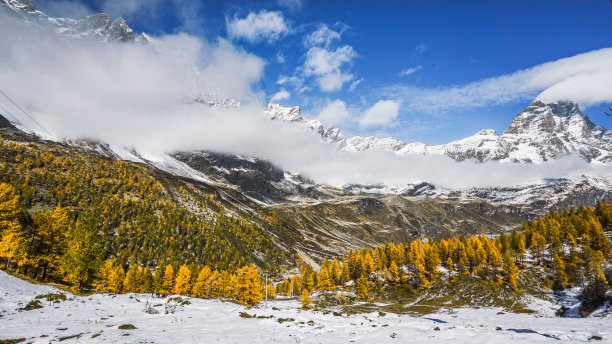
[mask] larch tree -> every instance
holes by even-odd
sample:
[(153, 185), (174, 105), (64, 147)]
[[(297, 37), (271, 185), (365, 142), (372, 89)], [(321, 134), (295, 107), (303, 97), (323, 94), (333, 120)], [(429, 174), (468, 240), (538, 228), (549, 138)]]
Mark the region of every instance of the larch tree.
[(368, 296), (368, 283), (367, 279), (363, 276), (362, 276), (356, 280), (356, 289), (359, 299), (366, 300), (367, 300)]
[(130, 292), (138, 292), (142, 283), (142, 268), (138, 265), (133, 262), (125, 278), (124, 283), (124, 291), (129, 293)]
[(274, 287), (272, 283), (269, 283), (266, 288), (267, 292), (267, 297), (270, 299), (275, 299), (276, 297), (276, 292)]
[(390, 265), (389, 270), (390, 277), (392, 282), (398, 282), (400, 276), (398, 267), (395, 261), (393, 260)]
[(518, 290), (517, 281), (518, 273), (518, 269), (515, 264), (513, 259), (509, 251), (506, 251), (503, 257), (502, 275), (504, 279), (515, 291)]
[(312, 303), (311, 299), (310, 294), (307, 290), (308, 289), (304, 289), (302, 290), (301, 301), (302, 309), (307, 310), (313, 309), (312, 308)]
[(332, 289), (333, 284), (328, 272), (328, 270), (326, 267), (322, 267), (319, 273), (318, 285), (318, 289), (324, 291), (328, 291)]
[(15, 263), (19, 266), (25, 262), (26, 257), (25, 242), (23, 234), (23, 229), (19, 219), (21, 215), (21, 208), (19, 199), (15, 192), (14, 188), (10, 185), (2, 182), (0, 185), (0, 257), (5, 258), (7, 268), (11, 262)]
[(190, 284), (191, 274), (190, 270), (185, 264), (180, 267), (176, 280), (173, 292), (176, 294), (185, 295), (189, 294), (191, 288)]
[(114, 266), (109, 278), (109, 287), (108, 292), (115, 293), (121, 293), (123, 290), (123, 286), (125, 278), (125, 272), (122, 266), (118, 265), (114, 265)]
[(164, 270), (162, 286), (161, 287), (161, 293), (166, 294), (170, 294), (173, 292), (174, 284), (175, 284), (174, 271), (172, 265), (168, 264)]
[(237, 282), (235, 288), (236, 300), (248, 306), (255, 306), (263, 297), (263, 287), (258, 270), (254, 265), (249, 265), (239, 269), (236, 274)]
[(193, 288), (193, 293), (195, 297), (209, 298), (211, 293), (211, 281), (212, 271), (208, 266), (204, 266), (200, 271), (197, 278), (196, 282)]
[(534, 257), (536, 265), (537, 264), (541, 264), (541, 262), (545, 248), (546, 248), (546, 239), (538, 232), (534, 232), (531, 238), (531, 244), (530, 248)]
[(99, 271), (97, 277), (96, 282), (94, 286), (98, 292), (109, 292), (110, 284), (110, 277), (112, 273), (115, 266), (115, 259), (107, 259), (102, 266)]

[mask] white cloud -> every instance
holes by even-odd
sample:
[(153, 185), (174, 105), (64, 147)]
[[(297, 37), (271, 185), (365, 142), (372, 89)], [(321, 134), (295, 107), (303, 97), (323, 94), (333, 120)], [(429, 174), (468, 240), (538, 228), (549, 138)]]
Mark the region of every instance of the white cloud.
[(365, 111), (362, 117), (359, 122), (359, 125), (363, 127), (382, 127), (391, 125), (398, 115), (399, 111), (399, 103), (392, 100), (380, 100), (374, 105), (370, 108)]
[(349, 113), (346, 104), (340, 100), (336, 100), (328, 103), (319, 113), (318, 118), (321, 122), (327, 126), (336, 125), (345, 121), (349, 117)]
[(401, 71), (399, 75), (401, 76), (405, 76), (413, 74), (422, 69), (422, 67), (421, 65), (417, 65), (417, 66), (403, 70)]
[(532, 100), (536, 97), (545, 101), (566, 100), (572, 100), (578, 102), (583, 107), (606, 102), (612, 102), (612, 48), (604, 48), (542, 64), (512, 73), (462, 85), (450, 87), (430, 88), (422, 88), (410, 86), (394, 86), (383, 89), (381, 94), (398, 99), (402, 99), (403, 107), (409, 111), (435, 114), (460, 109), (470, 109), (494, 105), (505, 104), (521, 100)]
[(272, 102), (278, 102), (282, 100), (288, 99), (291, 95), (286, 89), (283, 88), (280, 90), (271, 97), (270, 100)]
[(304, 38), (304, 44), (309, 47), (320, 45), (327, 47), (334, 41), (340, 41), (341, 35), (339, 32), (332, 30), (325, 24), (321, 24), (318, 29), (314, 31), (308, 35)]
[(247, 17), (240, 19), (236, 17), (232, 20), (226, 22), (228, 36), (235, 38), (242, 38), (252, 42), (267, 41), (270, 43), (275, 41), (290, 31), (284, 19), (282, 12), (278, 11), (269, 12), (262, 9), (259, 13), (250, 12)]
[(278, 4), (281, 6), (288, 8), (290, 10), (294, 11), (300, 9), (303, 5), (303, 4), (301, 0), (278, 0)]
[(275, 58), (278, 63), (283, 64), (286, 62), (286, 57), (281, 52), (277, 52), (276, 56)]
[(348, 90), (351, 91), (353, 91), (363, 80), (363, 78), (356, 80), (351, 83)]
[(413, 51), (414, 54), (421, 54), (423, 53), (429, 49), (424, 43), (421, 43), (415, 47)]
[(301, 88), (303, 85), (304, 81), (303, 79), (296, 76), (290, 76), (280, 75), (278, 81), (277, 79), (277, 84), (282, 85), (292, 86), (296, 88)]
[(353, 75), (342, 71), (341, 68), (343, 65), (350, 64), (358, 55), (350, 45), (345, 45), (334, 50), (330, 50), (319, 47), (313, 47), (309, 49), (306, 55), (306, 60), (304, 66), (304, 75), (316, 77), (321, 91), (335, 91), (341, 89), (344, 83), (353, 79)]

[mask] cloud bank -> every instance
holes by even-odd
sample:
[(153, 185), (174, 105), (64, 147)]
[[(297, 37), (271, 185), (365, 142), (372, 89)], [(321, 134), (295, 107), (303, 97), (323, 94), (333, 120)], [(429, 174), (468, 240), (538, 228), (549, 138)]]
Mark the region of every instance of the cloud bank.
[[(184, 34), (160, 37), (156, 45), (108, 43), (62, 38), (1, 19), (0, 26), (0, 35), (3, 57), (0, 61), (0, 87), (55, 135), (67, 138), (94, 138), (118, 147), (133, 148), (149, 156), (183, 150), (210, 150), (266, 159), (285, 169), (302, 173), (320, 183), (332, 184), (385, 182), (395, 184), (428, 181), (444, 187), (511, 185), (544, 178), (566, 177), (584, 173), (610, 175), (611, 167), (590, 165), (577, 158), (569, 158), (537, 165), (461, 162), (443, 156), (429, 157), (419, 156), (401, 157), (389, 152), (339, 153), (334, 146), (324, 144), (318, 135), (288, 123), (268, 120), (263, 112), (266, 96), (257, 87), (263, 72), (264, 61), (223, 40), (209, 42)], [(244, 102), (240, 109), (213, 108), (193, 101), (194, 97), (202, 93), (234, 98)], [(392, 101), (381, 101), (365, 112), (373, 120), (387, 123), (396, 116), (399, 105)], [(343, 103), (334, 102), (322, 116), (345, 116)], [(27, 125), (37, 129), (17, 111), (11, 111)]]
[(362, 127), (382, 127), (392, 125), (398, 115), (399, 111), (399, 103), (392, 100), (380, 100), (375, 104), (371, 107), (365, 111), (358, 124)]
[(396, 99), (401, 99), (406, 111), (434, 114), (460, 109), (470, 109), (508, 103), (523, 100), (531, 100), (535, 97), (547, 102), (559, 100), (570, 100), (578, 102), (582, 107), (586, 107), (605, 102), (612, 102), (612, 48), (605, 48), (542, 64), (506, 75), (499, 76), (458, 86), (434, 88), (421, 88), (413, 86), (404, 86), (400, 85), (384, 88), (381, 93)]

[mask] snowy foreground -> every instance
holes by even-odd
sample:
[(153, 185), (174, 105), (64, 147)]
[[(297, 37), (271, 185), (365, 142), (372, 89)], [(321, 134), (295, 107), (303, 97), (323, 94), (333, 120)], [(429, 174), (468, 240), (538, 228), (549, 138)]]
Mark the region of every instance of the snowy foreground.
[[(165, 300), (141, 295), (128, 294), (118, 295), (97, 294), (85, 297), (67, 295), (68, 300), (54, 303), (42, 299), (43, 308), (26, 311), (18, 311), (37, 295), (61, 292), (50, 286), (36, 285), (13, 277), (0, 270), (0, 339), (26, 338), (28, 343), (46, 343), (54, 341), (97, 343), (104, 342), (137, 343), (344, 343), (352, 342), (365, 343), (421, 342), (426, 343), (477, 343), (589, 341), (601, 337), (601, 342), (612, 342), (612, 317), (568, 318), (554, 318), (551, 307), (541, 304), (539, 315), (511, 314), (492, 308), (470, 309), (448, 309), (422, 317), (376, 313), (334, 316), (332, 312), (301, 311), (297, 301), (280, 300), (269, 302), (267, 310), (262, 306), (250, 309), (232, 303), (212, 300), (190, 299), (191, 304), (177, 307), (174, 314), (164, 314), (164, 305), (155, 307), (160, 314), (147, 314), (143, 310), (148, 299), (152, 305), (164, 304)], [(251, 315), (264, 316), (272, 318), (242, 318), (239, 312), (246, 312)], [(122, 330), (118, 326), (132, 324), (136, 329)]]

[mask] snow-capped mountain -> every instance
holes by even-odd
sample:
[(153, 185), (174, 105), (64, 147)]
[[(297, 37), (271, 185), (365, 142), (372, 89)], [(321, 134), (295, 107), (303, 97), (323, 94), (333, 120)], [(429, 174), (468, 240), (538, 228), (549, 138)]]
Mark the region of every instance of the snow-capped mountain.
[[(405, 143), (395, 138), (362, 137), (358, 136), (342, 140), (343, 134), (338, 132), (338, 139), (331, 142), (338, 142), (341, 150), (349, 152), (358, 152), (374, 149), (392, 151), (399, 155), (446, 155), (458, 161), (473, 159), (480, 161), (498, 160), (504, 162), (537, 163), (575, 153), (589, 162), (612, 163), (612, 131), (595, 125), (580, 110), (578, 105), (570, 101), (559, 101), (547, 104), (537, 100), (514, 118), (512, 122), (500, 136), (492, 129), (484, 129), (469, 137), (446, 144), (430, 146), (420, 142)], [(303, 119), (299, 107), (287, 108), (277, 104), (270, 104), (265, 108), (269, 118), (297, 123), (316, 132), (323, 133), (320, 121)]]
[(485, 129), (467, 138), (442, 145), (435, 146), (419, 145), (410, 145), (398, 151), (398, 154), (444, 154), (456, 160), (475, 159), (480, 161), (495, 160), (514, 162), (531, 162), (536, 163), (553, 159), (570, 154), (576, 154), (588, 161), (595, 161), (603, 163), (612, 163), (612, 131), (595, 125), (580, 110), (577, 104), (569, 101), (560, 101), (548, 104), (537, 100), (515, 117), (512, 122), (501, 135), (497, 135), (493, 129)]
[(89, 16), (81, 19), (61, 18), (51, 17), (39, 10), (36, 10), (32, 4), (31, 0), (3, 0), (0, 3), (0, 12), (6, 13), (10, 16), (28, 23), (32, 25), (36, 25), (46, 27), (51, 27), (56, 33), (72, 37), (91, 37), (106, 42), (150, 42), (152, 38), (143, 33), (136, 37), (134, 31), (131, 29), (123, 18), (112, 19), (109, 15), (102, 13)]
[(319, 134), (324, 141), (330, 143), (344, 143), (345, 139), (344, 136), (340, 130), (334, 127), (324, 128), (322, 124), (319, 120), (311, 120), (305, 119), (302, 115), (301, 109), (299, 106), (291, 107), (285, 107), (279, 104), (273, 103), (269, 103), (264, 110), (267, 116), (272, 120), (277, 120), (294, 123), (301, 127), (305, 128)]

